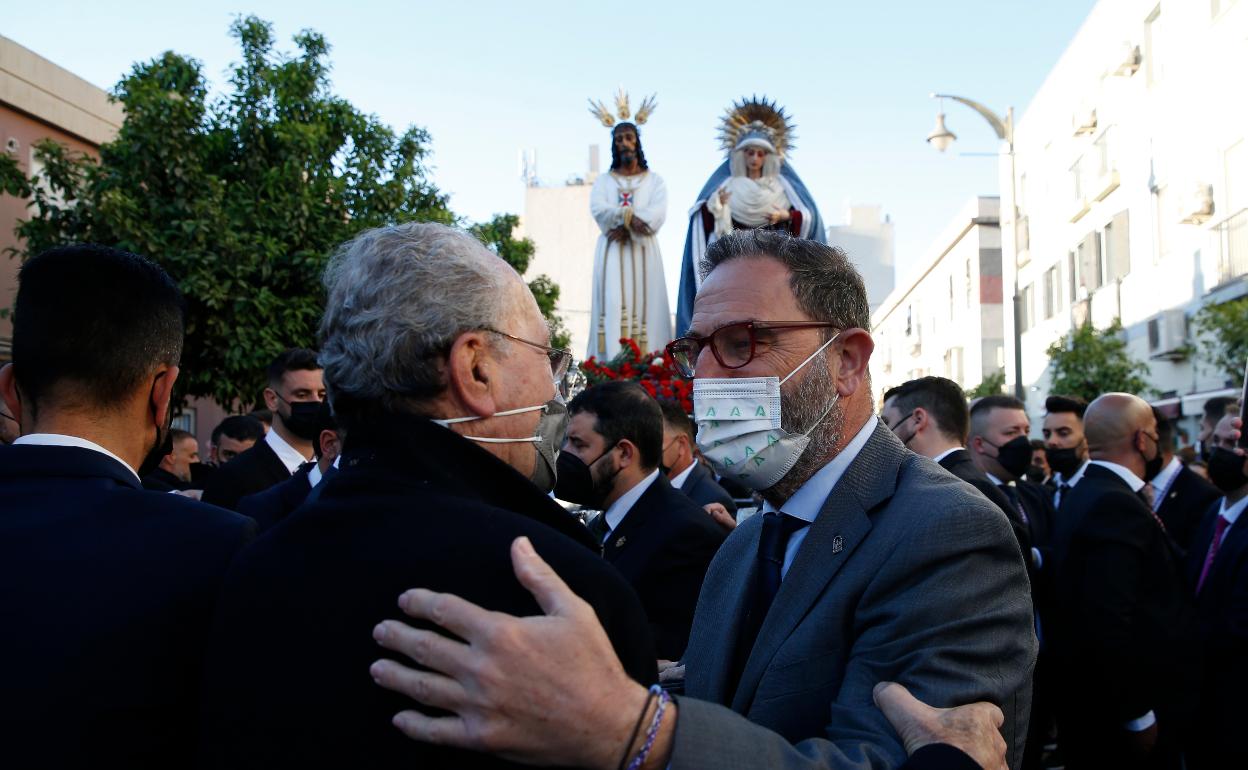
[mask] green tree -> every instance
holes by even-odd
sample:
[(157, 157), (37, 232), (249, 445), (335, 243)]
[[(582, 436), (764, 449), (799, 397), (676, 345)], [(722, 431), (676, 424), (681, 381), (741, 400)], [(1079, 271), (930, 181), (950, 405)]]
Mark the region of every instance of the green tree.
[[(512, 235), (520, 220), (515, 214), (497, 214), (490, 221), (476, 224), (469, 227), (469, 231), (522, 275), (527, 271), (534, 253), (534, 244), (528, 238), (516, 239)], [(560, 292), (559, 286), (546, 275), (539, 275), (528, 283), (542, 313), (551, 329), (551, 346), (568, 349), (571, 343), (570, 336), (556, 313), (556, 308)]]
[(1050, 392), (1078, 396), (1089, 401), (1106, 392), (1125, 392), (1145, 396), (1155, 392), (1145, 379), (1149, 371), (1146, 364), (1131, 358), (1122, 335), (1123, 328), (1119, 320), (1115, 320), (1109, 327), (1098, 332), (1090, 323), (1086, 323), (1051, 345), (1047, 350), (1052, 373)]
[(1248, 360), (1248, 297), (1243, 297), (1232, 301), (1204, 306), (1194, 317), (1201, 360), (1231, 381), (1238, 383), (1243, 378), (1245, 364)]
[[(35, 148), (44, 169), (38, 179), (22, 180), (14, 164), (0, 164), (0, 191), (30, 198), (31, 218), (18, 225), (22, 259), (57, 244), (79, 241), (106, 243), (153, 257), (177, 282), (188, 300), (188, 328), (180, 381), (184, 395), (211, 397), (229, 409), (254, 402), (263, 386), (263, 369), (274, 355), (290, 345), (313, 346), (323, 305), (322, 270), (334, 247), (366, 228), (407, 221), (459, 222), (428, 174), (429, 134), (414, 126), (399, 134), (331, 92), (327, 43), (321, 35), (308, 30), (294, 36), (295, 54), (277, 52), (271, 24), (251, 16), (230, 25), (242, 52), (222, 96), (211, 100), (200, 62), (171, 52), (136, 66), (114, 89), (113, 96), (125, 106), (126, 118), (116, 138), (100, 148), (99, 162), (47, 140)], [(527, 248), (496, 227), (498, 238), (491, 246), (506, 258)]]
[(1003, 390), (1005, 383), (1005, 371), (999, 370), (985, 377), (984, 377), (980, 383), (974, 387), (964, 392), (968, 399), (975, 399), (1000, 394)]

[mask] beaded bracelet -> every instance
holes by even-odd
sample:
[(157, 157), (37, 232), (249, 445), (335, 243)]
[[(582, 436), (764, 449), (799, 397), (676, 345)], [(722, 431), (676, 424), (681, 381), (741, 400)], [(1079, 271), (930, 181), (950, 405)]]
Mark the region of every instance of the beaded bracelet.
[(625, 770), (625, 765), (629, 755), (630, 750), (638, 735), (642, 724), (652, 702), (661, 690), (658, 685), (654, 685), (649, 688), (646, 700), (636, 722), (617, 765), (617, 770)]
[(667, 706), (671, 699), (667, 692), (657, 685), (652, 685), (651, 692), (658, 690), (658, 704), (654, 716), (648, 729), (645, 743), (638, 754), (629, 765), (627, 770), (640, 770), (653, 746)]

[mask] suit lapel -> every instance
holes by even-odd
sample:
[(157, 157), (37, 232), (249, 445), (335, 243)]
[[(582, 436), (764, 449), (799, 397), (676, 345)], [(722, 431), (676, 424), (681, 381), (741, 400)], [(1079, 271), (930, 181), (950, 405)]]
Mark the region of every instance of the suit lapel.
[(761, 515), (755, 515), (743, 522), (720, 548), (707, 571), (697, 605), (689, 643), (683, 660), (687, 663), (686, 691), (690, 696), (718, 704), (728, 704), (727, 680), (747, 602), (757, 569), (756, 558), (761, 530)]
[(870, 513), (893, 496), (904, 450), (899, 442), (883, 424), (878, 424), (867, 443), (836, 484), (806, 536), (763, 623), (754, 646), (748, 658), (731, 705), (739, 713), (746, 713), (764, 671), (780, 647), (823, 593), (829, 582), (836, 576), (871, 529)]
[(630, 539), (636, 540), (650, 515), (656, 509), (661, 508), (665, 493), (664, 486), (670, 487), (669, 483), (660, 473), (624, 516), (623, 520), (611, 533), (603, 545), (602, 552), (607, 561), (615, 562), (622, 555), (629, 545)]

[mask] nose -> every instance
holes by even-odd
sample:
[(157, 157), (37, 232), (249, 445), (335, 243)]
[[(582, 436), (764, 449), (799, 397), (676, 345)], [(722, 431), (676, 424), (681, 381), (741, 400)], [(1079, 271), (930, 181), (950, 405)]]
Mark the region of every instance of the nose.
[(732, 371), (722, 366), (715, 357), (709, 345), (705, 345), (701, 350), (695, 362), (695, 377), (700, 379), (705, 378), (724, 378), (732, 376)]

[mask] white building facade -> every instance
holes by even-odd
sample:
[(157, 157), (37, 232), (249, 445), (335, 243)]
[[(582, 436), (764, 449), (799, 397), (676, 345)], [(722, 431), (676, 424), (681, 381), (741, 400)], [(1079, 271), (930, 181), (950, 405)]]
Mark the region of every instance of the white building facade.
[(862, 275), (866, 287), (870, 309), (874, 312), (892, 291), (895, 283), (894, 230), (892, 222), (887, 215), (883, 215), (879, 205), (850, 205), (846, 214), (846, 224), (827, 227), (828, 243), (846, 251), (851, 261)]
[(885, 298), (872, 315), (873, 337), (877, 346), (871, 360), (871, 375), (877, 401), (884, 391), (908, 380), (931, 375), (947, 377), (968, 390), (989, 376), (1001, 372), (1005, 364), (1001, 235), (998, 198), (982, 196), (968, 202), (907, 277)]
[[(1248, 79), (1248, 1), (1234, 0), (1104, 0), (1097, 4), (1015, 127), (1015, 178), (1010, 178), (1010, 163), (1002, 162), (1006, 302), (1018, 286), (1021, 377), (1032, 418), (1041, 413), (1051, 378), (1047, 347), (1087, 319), (1100, 330), (1120, 318), (1131, 355), (1148, 364), (1150, 382), (1161, 395), (1152, 399), (1171, 416), (1196, 416), (1207, 397), (1235, 392), (1225, 374), (1211, 371), (1191, 354), (1190, 317), (1204, 305), (1244, 296), (1248, 261), (1248, 110), (1241, 94)], [(1014, 313), (1004, 314), (1008, 391), (1013, 392)], [(1010, 215), (1010, 189), (1017, 189), (1017, 224)]]

